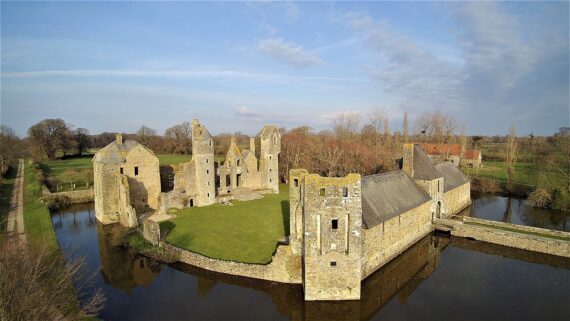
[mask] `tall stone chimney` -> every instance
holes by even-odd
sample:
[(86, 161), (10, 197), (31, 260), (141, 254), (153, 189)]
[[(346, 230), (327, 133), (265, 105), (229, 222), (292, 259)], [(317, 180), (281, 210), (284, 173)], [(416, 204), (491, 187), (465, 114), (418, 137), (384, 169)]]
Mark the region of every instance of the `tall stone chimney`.
[(255, 139), (254, 137), (250, 137), (250, 151), (255, 154)]
[(413, 160), (414, 152), (414, 144), (412, 143), (407, 143), (403, 145), (403, 151), (402, 170), (409, 176), (413, 178), (414, 176)]
[(231, 144), (235, 145), (236, 144), (236, 140), (235, 136), (232, 135), (231, 138), (230, 145), (233, 145)]
[(123, 141), (123, 139), (122, 134), (116, 134), (116, 144), (118, 145), (122, 145)]
[(198, 119), (193, 119), (192, 122), (192, 129), (194, 129), (200, 127), (200, 123)]

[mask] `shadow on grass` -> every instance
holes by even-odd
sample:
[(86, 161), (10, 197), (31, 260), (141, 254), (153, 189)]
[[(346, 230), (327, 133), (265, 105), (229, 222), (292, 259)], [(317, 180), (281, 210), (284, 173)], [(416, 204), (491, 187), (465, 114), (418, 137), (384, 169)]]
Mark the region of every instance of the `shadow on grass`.
[(161, 235), (162, 240), (163, 239), (165, 239), (168, 233), (172, 231), (176, 226), (177, 225), (173, 222), (169, 221), (164, 221), (159, 223)]
[(11, 198), (15, 183), (15, 179), (17, 175), (17, 165), (10, 165), (7, 171), (3, 177), (3, 181), (0, 185), (0, 235), (6, 229), (7, 217), (8, 212), (10, 208), (10, 204)]
[(290, 204), (289, 200), (285, 200), (281, 201), (281, 208), (283, 220), (284, 233), (287, 237), (290, 233), (290, 221), (289, 217), (290, 213)]

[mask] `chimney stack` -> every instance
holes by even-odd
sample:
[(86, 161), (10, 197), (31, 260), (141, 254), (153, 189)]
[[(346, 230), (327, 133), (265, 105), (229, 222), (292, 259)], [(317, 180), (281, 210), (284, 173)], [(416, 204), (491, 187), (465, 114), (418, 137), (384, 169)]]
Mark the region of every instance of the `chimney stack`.
[(255, 154), (255, 139), (254, 137), (250, 137), (250, 151)]
[(116, 141), (117, 145), (122, 145), (123, 141), (122, 134), (116, 134)]

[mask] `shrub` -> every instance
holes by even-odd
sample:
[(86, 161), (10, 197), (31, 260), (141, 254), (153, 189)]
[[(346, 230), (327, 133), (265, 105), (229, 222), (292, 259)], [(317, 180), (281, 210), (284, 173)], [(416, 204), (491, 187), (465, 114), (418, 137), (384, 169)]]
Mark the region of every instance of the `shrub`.
[(481, 190), (486, 193), (499, 193), (501, 190), (500, 183), (494, 180), (484, 179), (480, 179)]
[(549, 208), (551, 206), (553, 199), (553, 194), (551, 190), (547, 188), (538, 188), (535, 190), (529, 195), (528, 200), (531, 205), (535, 207)]
[(15, 242), (0, 239), (0, 320), (23, 321), (43, 321), (49, 319), (56, 319), (58, 315), (64, 315), (66, 320), (83, 320), (88, 317), (93, 317), (102, 308), (105, 298), (99, 290), (90, 295), (84, 291), (90, 287), (91, 278), (87, 277), (84, 259), (75, 259), (65, 264), (59, 252), (51, 252), (45, 247), (29, 246), (27, 253)]

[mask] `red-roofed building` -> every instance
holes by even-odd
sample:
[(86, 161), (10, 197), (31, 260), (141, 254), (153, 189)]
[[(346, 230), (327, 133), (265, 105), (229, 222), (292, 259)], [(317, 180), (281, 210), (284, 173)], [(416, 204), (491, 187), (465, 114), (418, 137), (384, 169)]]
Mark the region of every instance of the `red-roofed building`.
[(477, 149), (471, 150), (465, 150), (462, 154), (462, 149), (460, 144), (429, 144), (425, 143), (420, 145), (421, 147), (434, 163), (440, 163), (446, 161), (450, 162), (457, 166), (461, 165), (473, 167), (479, 167), (482, 163), (481, 151)]

